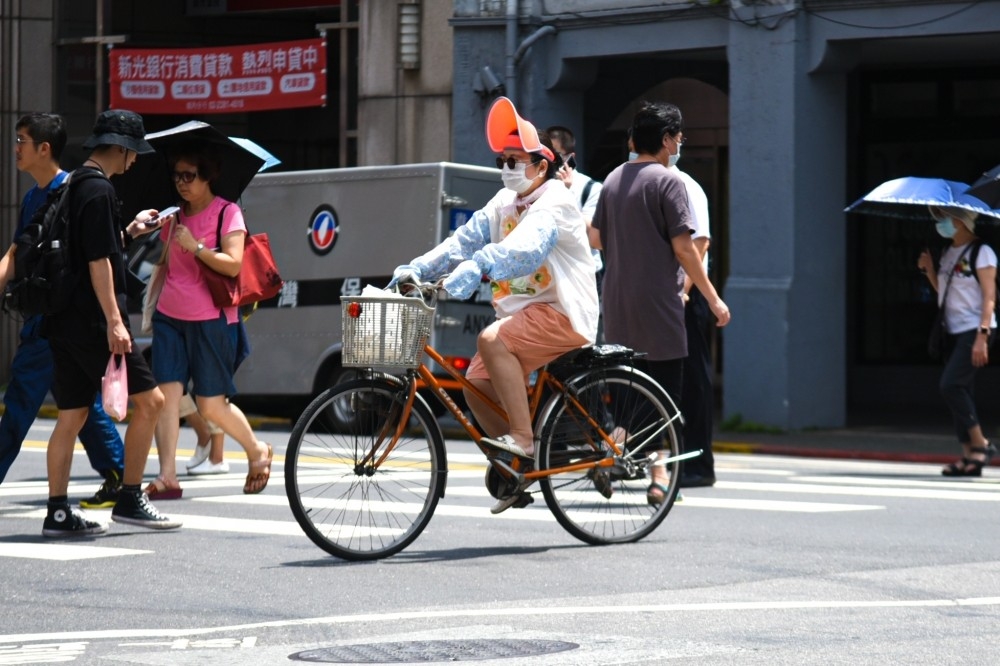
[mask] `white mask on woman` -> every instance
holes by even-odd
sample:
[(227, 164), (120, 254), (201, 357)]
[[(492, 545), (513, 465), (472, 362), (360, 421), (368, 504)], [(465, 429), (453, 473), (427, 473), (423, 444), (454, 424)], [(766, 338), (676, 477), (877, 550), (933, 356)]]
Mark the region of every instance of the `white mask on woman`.
[(525, 173), (527, 165), (526, 163), (517, 163), (513, 170), (509, 169), (505, 163), (501, 172), (502, 181), (505, 187), (514, 191), (519, 194), (522, 194), (532, 186), (533, 180), (526, 177)]

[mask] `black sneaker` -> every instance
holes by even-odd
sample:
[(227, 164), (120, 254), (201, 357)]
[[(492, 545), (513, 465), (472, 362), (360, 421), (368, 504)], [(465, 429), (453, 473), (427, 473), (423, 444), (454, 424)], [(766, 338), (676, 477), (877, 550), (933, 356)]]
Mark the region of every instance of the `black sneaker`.
[(114, 507), (119, 497), (121, 486), (121, 474), (114, 470), (109, 470), (103, 483), (92, 497), (80, 501), (80, 507), (87, 509), (104, 509)]
[(173, 520), (162, 514), (153, 506), (144, 492), (139, 491), (135, 492), (121, 492), (119, 498), (112, 511), (112, 521), (119, 522), (154, 529), (173, 529), (181, 527), (181, 521)]
[(46, 517), (43, 523), (42, 533), (44, 537), (57, 538), (66, 538), (83, 537), (104, 534), (108, 529), (107, 524), (88, 519), (82, 512), (70, 507), (68, 503), (59, 505), (49, 505)]

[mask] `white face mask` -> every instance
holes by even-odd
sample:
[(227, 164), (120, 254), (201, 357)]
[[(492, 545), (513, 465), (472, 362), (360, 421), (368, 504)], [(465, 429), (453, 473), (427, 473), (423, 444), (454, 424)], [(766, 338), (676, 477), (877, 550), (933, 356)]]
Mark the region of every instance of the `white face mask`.
[(521, 194), (528, 190), (533, 184), (533, 180), (526, 177), (525, 173), (527, 164), (523, 163), (518, 163), (513, 170), (509, 169), (505, 163), (501, 172), (502, 181), (505, 187), (514, 191), (519, 194)]
[(936, 229), (938, 234), (944, 238), (953, 238), (956, 232), (956, 228), (950, 218), (936, 218)]
[(629, 162), (633, 161), (639, 157), (637, 156), (639, 156), (637, 152), (629, 152), (628, 156), (628, 160)]
[(676, 166), (680, 158), (681, 154), (681, 145), (683, 144), (677, 143), (677, 153), (669, 156), (668, 163), (670, 167)]

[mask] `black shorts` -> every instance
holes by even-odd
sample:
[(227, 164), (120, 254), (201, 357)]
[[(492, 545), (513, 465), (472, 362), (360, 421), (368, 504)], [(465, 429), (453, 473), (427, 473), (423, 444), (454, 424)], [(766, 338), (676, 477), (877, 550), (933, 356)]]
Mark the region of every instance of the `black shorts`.
[[(54, 376), (51, 390), (59, 410), (90, 407), (101, 390), (101, 384), (110, 356), (107, 341), (94, 339), (86, 340), (59, 337), (49, 339), (54, 361)], [(146, 392), (158, 386), (145, 360), (133, 341), (132, 350), (126, 357), (129, 395)]]

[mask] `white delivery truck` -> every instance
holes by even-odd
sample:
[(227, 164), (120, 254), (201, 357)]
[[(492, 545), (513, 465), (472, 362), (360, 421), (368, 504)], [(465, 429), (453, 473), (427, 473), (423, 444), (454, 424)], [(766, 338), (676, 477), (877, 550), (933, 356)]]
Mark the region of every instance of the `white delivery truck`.
[[(359, 294), (366, 284), (383, 287), (390, 281), (393, 269), (437, 245), (481, 207), (502, 187), (497, 169), (450, 163), (419, 164), (258, 174), (244, 192), (241, 203), (250, 233), (266, 232), (285, 285), (277, 298), (262, 303), (247, 323), (253, 352), (236, 373), (237, 403), (255, 413), (295, 417), (309, 400), (327, 387), (354, 377), (357, 370), (341, 366), (341, 296)], [(476, 296), (466, 302), (442, 299), (437, 308), (430, 343), (462, 370), (475, 351), (477, 334), (494, 319), (488, 283)], [(138, 331), (138, 322), (133, 318), (133, 331)]]

